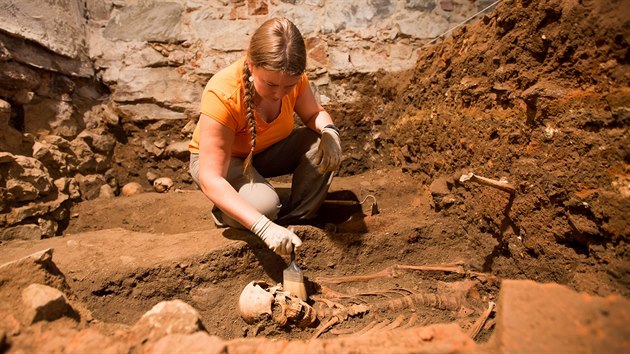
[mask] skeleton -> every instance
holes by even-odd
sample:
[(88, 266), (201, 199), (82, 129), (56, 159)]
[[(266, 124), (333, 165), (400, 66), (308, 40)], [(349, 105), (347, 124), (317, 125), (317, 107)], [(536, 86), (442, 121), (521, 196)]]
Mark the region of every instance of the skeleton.
[[(350, 317), (361, 316), (371, 311), (376, 312), (395, 312), (403, 310), (408, 310), (418, 305), (442, 310), (467, 312), (466, 305), (462, 296), (445, 295), (426, 292), (415, 292), (400, 288), (384, 292), (359, 293), (351, 296), (340, 293), (320, 284), (322, 296), (312, 297), (316, 302), (324, 305), (328, 308), (321, 309), (317, 307), (318, 313), (329, 319), (320, 325), (312, 339), (316, 338), (336, 325), (341, 323)], [(491, 275), (465, 270), (461, 263), (444, 265), (424, 266), (394, 265), (376, 273), (365, 275), (328, 278), (317, 278), (317, 282), (321, 284), (339, 284), (353, 282), (363, 282), (378, 278), (389, 277), (397, 277), (401, 271), (417, 271), (454, 273), (463, 275), (467, 277), (479, 279), (484, 282), (498, 280)], [(404, 315), (400, 315), (394, 320), (373, 321), (360, 331), (353, 333), (357, 335), (364, 335), (378, 331), (390, 330), (401, 326), (405, 319)], [(373, 296), (377, 295), (386, 296), (386, 294), (397, 296), (370, 304), (361, 303), (345, 306), (329, 299), (333, 298), (358, 300), (360, 296)], [(489, 307), (475, 323), (469, 333), (473, 340), (477, 335), (494, 309), (494, 303), (491, 302)], [(412, 326), (418, 318), (415, 314), (409, 320), (407, 327)], [(344, 331), (330, 332), (337, 334), (348, 334)]]
[[(323, 297), (314, 297), (315, 301), (323, 303), (328, 308), (317, 311), (325, 317), (329, 317), (329, 320), (321, 325), (313, 337), (316, 338), (320, 335), (328, 330), (333, 326), (342, 322), (348, 319), (348, 317), (361, 316), (371, 311), (376, 312), (395, 312), (412, 308), (417, 305), (439, 309), (443, 310), (456, 311), (460, 309), (462, 304), (459, 298), (452, 296), (448, 296), (430, 293), (418, 293), (403, 289), (393, 289), (389, 293), (397, 294), (396, 298), (379, 301), (372, 304), (354, 304), (346, 306)], [(369, 330), (388, 329), (393, 329), (399, 327), (405, 319), (402, 315), (392, 322), (386, 321), (379, 323), (371, 323), (375, 327)], [(357, 294), (353, 297), (366, 296), (381, 295), (386, 293), (368, 293)], [(329, 292), (327, 289), (323, 292)]]
[[(248, 324), (253, 324), (266, 318), (272, 318), (279, 326), (294, 325), (303, 329), (313, 325), (318, 318), (320, 323), (311, 339), (315, 339), (328, 330), (333, 334), (350, 334), (362, 336), (379, 331), (391, 330), (401, 327), (413, 327), (419, 317), (413, 312), (407, 321), (404, 313), (392, 320), (374, 320), (358, 331), (347, 330), (334, 330), (333, 327), (353, 317), (361, 317), (369, 313), (412, 312), (416, 306), (420, 306), (455, 312), (467, 315), (474, 312), (467, 307), (466, 294), (478, 282), (469, 280), (455, 284), (452, 291), (446, 293), (434, 292), (416, 292), (402, 288), (395, 288), (390, 290), (358, 293), (349, 295), (331, 289), (323, 284), (339, 284), (353, 282), (362, 282), (381, 277), (397, 277), (401, 271), (418, 271), (454, 273), (486, 282), (497, 279), (487, 274), (467, 271), (460, 263), (446, 265), (430, 266), (418, 266), (396, 265), (389, 267), (382, 271), (367, 275), (330, 278), (316, 278), (321, 293), (310, 298), (314, 301), (313, 307), (282, 289), (281, 283), (272, 287), (264, 282), (256, 281), (252, 282), (244, 289), (239, 302), (240, 314)], [(479, 333), (494, 310), (494, 303), (490, 302), (489, 306), (470, 328), (469, 335), (474, 339)], [(381, 297), (376, 301), (365, 301), (370, 297)]]

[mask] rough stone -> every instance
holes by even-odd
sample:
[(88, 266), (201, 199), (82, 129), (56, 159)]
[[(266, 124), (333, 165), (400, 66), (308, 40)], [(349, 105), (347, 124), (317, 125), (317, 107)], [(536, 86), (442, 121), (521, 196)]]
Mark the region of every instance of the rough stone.
[(93, 131), (87, 130), (82, 131), (76, 138), (83, 141), (90, 147), (91, 151), (97, 152), (106, 155), (111, 154), (116, 144), (116, 140), (111, 136), (106, 133), (103, 129)]
[(12, 90), (25, 89), (35, 89), (41, 84), (40, 77), (36, 71), (25, 65), (15, 62), (0, 62), (0, 82), (2, 82), (2, 86)]
[(130, 196), (138, 194), (144, 193), (144, 188), (139, 183), (135, 182), (131, 182), (124, 185), (121, 190), (121, 195), (124, 196)]
[(23, 139), (22, 134), (10, 125), (9, 123), (11, 112), (11, 105), (7, 102), (0, 99), (0, 151), (12, 152), (18, 154), (22, 153), (22, 147)]
[(95, 172), (103, 171), (107, 168), (101, 164), (103, 160), (102, 155), (95, 154), (90, 147), (87, 142), (81, 139), (75, 139), (70, 142), (71, 150), (71, 154), (75, 159), (75, 165), (70, 166), (71, 170), (80, 172), (85, 174), (89, 174)]
[(4, 164), (15, 161), (15, 157), (12, 153), (1, 151), (0, 152), (0, 164)]
[(38, 225), (30, 224), (25, 225), (19, 225), (0, 229), (0, 240), (37, 240), (41, 239), (42, 233), (41, 229)]
[(35, 142), (33, 146), (33, 157), (40, 161), (50, 169), (54, 171), (58, 171), (64, 175), (72, 170), (71, 166), (74, 164), (76, 159), (68, 153), (60, 149), (61, 146), (49, 144), (45, 141)]
[[(33, 41), (40, 43), (54, 52), (70, 57), (76, 57), (84, 45), (85, 41), (83, 22), (83, 2), (65, 1), (58, 1), (46, 2), (47, 6), (43, 6), (39, 3), (22, 2), (18, 0), (6, 0), (0, 6), (0, 12), (5, 13), (2, 17), (3, 29), (8, 32)], [(67, 38), (75, 39), (69, 42)]]
[(180, 300), (173, 300), (169, 301), (163, 301), (159, 303), (141, 317), (132, 328), (132, 332), (141, 338), (156, 339), (172, 334), (192, 334), (200, 331), (204, 331), (204, 327), (202, 323), (200, 314), (192, 307), (186, 303)]
[(74, 139), (81, 131), (81, 124), (76, 117), (77, 109), (72, 103), (64, 101), (58, 98), (42, 98), (38, 96), (33, 102), (25, 107), (24, 113), (25, 131), (33, 134), (42, 135), (42, 132), (63, 137), (69, 140)]
[(0, 42), (0, 61), (7, 61), (11, 59), (12, 57), (11, 52), (7, 49), (5, 44)]
[(12, 267), (16, 267), (23, 263), (27, 263), (44, 264), (52, 262), (52, 258), (54, 249), (48, 248), (41, 251), (34, 253), (11, 262), (3, 263), (5, 264), (0, 265), (0, 270), (5, 269), (9, 269)]
[(424, 13), (419, 13), (416, 18), (404, 18), (397, 23), (400, 29), (400, 33), (405, 36), (428, 40), (439, 36), (449, 30), (450, 22), (444, 18), (432, 16)]
[(81, 193), (79, 184), (76, 179), (77, 178), (72, 178), (68, 180), (67, 189), (67, 193), (68, 197), (72, 200), (80, 200), (81, 198)]
[(32, 284), (22, 291), (22, 301), (26, 308), (24, 315), (28, 325), (40, 321), (53, 321), (67, 314), (73, 310), (69, 304), (65, 296), (62, 292), (54, 288), (45, 285), (37, 284)]
[(185, 113), (173, 111), (167, 108), (161, 107), (155, 104), (147, 103), (141, 103), (137, 104), (122, 104), (117, 107), (117, 109), (121, 117), (126, 120), (135, 122), (148, 121), (152, 121), (161, 119), (172, 120), (179, 120), (184, 119), (187, 117)]
[(70, 58), (66, 56), (57, 54), (42, 46), (34, 45), (30, 42), (4, 33), (0, 33), (0, 42), (4, 43), (4, 47), (11, 59), (17, 62), (28, 65), (32, 67), (39, 68), (68, 75), (75, 77), (94, 77), (94, 68), (84, 53), (79, 52), (79, 58)]
[(84, 176), (80, 174), (76, 174), (75, 178), (78, 183), (82, 199), (85, 200), (92, 200), (98, 198), (100, 195), (101, 190), (101, 186), (106, 185), (107, 183), (102, 175), (90, 175)]
[(5, 180), (5, 186), (12, 195), (14, 200), (21, 202), (26, 202), (35, 200), (42, 197), (50, 195), (54, 190), (54, 185), (52, 180), (48, 174), (46, 169), (42, 163), (36, 159), (20, 155), (5, 155), (6, 160), (12, 157), (13, 162), (6, 162), (0, 174)]
[(32, 201), (38, 198), (39, 192), (34, 185), (26, 181), (15, 179), (11, 179), (6, 182), (6, 188), (13, 196), (15, 201), (20, 202), (25, 202)]
[(98, 0), (85, 0), (86, 10), (89, 15), (90, 21), (105, 22), (108, 20), (113, 7), (113, 2), (106, 2)]
[(103, 33), (106, 38), (123, 40), (165, 42), (170, 43), (185, 40), (180, 23), (184, 6), (176, 2), (144, 2), (137, 5), (125, 6), (111, 18)]
[(55, 221), (42, 218), (38, 218), (37, 222), (40, 230), (41, 238), (47, 238), (55, 236), (58, 229), (58, 223)]
[(202, 88), (183, 79), (180, 74), (175, 71), (168, 68), (140, 68), (126, 67), (119, 72), (116, 78), (116, 84), (114, 88), (113, 99), (118, 102), (125, 103), (135, 102), (140, 103), (145, 103), (141, 101), (159, 102), (163, 105), (167, 105), (176, 108), (186, 108), (194, 102), (198, 102)]
[(441, 210), (447, 208), (455, 203), (455, 198), (451, 192), (451, 188), (449, 187), (453, 185), (453, 181), (452, 177), (446, 176), (441, 176), (432, 181), (429, 188), (433, 201), (436, 210)]
[(425, 11), (429, 12), (433, 10), (435, 8), (436, 4), (434, 0), (406, 0), (405, 3), (405, 9), (412, 10), (421, 11)]
[(189, 141), (190, 140), (185, 140), (187, 141), (182, 141), (174, 142), (170, 143), (165, 149), (167, 156), (171, 156), (182, 159), (186, 159), (188, 158), (190, 154), (188, 149)]
[(11, 209), (8, 213), (0, 214), (0, 226), (13, 225), (17, 224), (30, 217), (42, 217), (54, 213), (58, 210), (63, 207), (63, 203), (68, 199), (68, 195), (59, 192), (56, 199), (48, 201), (37, 201), (23, 206), (11, 208)]
[(98, 198), (106, 199), (110, 199), (115, 197), (115, 193), (113, 189), (110, 185), (106, 184), (100, 187), (100, 190)]
[(228, 21), (216, 19), (205, 19), (207, 20), (193, 22), (193, 29), (199, 36), (199, 38), (222, 38), (222, 40), (214, 40), (208, 43), (211, 49), (223, 51), (242, 51), (247, 49), (247, 40), (243, 41), (243, 38), (247, 38), (252, 35), (257, 26), (256, 22), (248, 20), (240, 20)]

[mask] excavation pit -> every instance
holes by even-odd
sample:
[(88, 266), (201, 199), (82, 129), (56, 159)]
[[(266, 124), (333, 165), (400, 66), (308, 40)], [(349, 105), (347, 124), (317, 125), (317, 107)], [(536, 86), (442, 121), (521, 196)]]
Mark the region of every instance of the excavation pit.
[[(393, 248), (401, 247), (392, 240), (365, 240), (365, 233), (347, 233), (333, 232), (313, 226), (299, 225), (294, 228), (305, 244), (296, 254), (299, 265), (305, 273), (310, 305), (317, 310), (319, 321), (304, 329), (289, 325), (281, 326), (272, 322), (249, 325), (239, 316), (238, 299), (244, 287), (252, 280), (261, 280), (273, 285), (282, 282), (282, 272), (288, 265), (288, 260), (269, 251), (262, 243), (247, 232), (230, 229), (219, 229), (181, 234), (157, 235), (118, 229), (83, 234), (75, 240), (70, 234), (65, 241), (75, 256), (84, 260), (80, 269), (67, 269), (65, 273), (73, 290), (99, 321), (132, 326), (146, 312), (159, 302), (180, 299), (198, 311), (208, 332), (226, 339), (259, 336), (299, 339), (313, 338), (322, 322), (327, 322), (338, 308), (330, 308), (331, 302), (348, 308), (358, 304), (366, 305), (368, 309), (350, 316), (317, 336), (324, 338), (371, 329), (376, 323), (393, 328), (456, 322), (463, 328), (469, 327), (484, 310), (488, 301), (495, 301), (498, 288), (498, 283), (466, 274), (461, 264), (433, 264), (444, 268), (416, 270), (385, 262), (377, 256), (386, 242)], [(427, 266), (427, 263), (407, 263), (420, 258), (417, 254), (407, 253), (401, 266)], [(63, 271), (65, 249), (55, 251)], [(147, 243), (152, 245), (151, 255), (142, 249)], [(93, 248), (99, 248), (98, 254), (90, 254)], [(125, 247), (119, 248), (118, 239)]]

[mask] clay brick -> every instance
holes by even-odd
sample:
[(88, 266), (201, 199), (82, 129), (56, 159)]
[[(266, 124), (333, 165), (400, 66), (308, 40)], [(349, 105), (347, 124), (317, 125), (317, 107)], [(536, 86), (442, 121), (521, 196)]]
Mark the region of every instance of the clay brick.
[(565, 286), (557, 284), (542, 284), (527, 280), (504, 280), (502, 284), (497, 306), (497, 319), (495, 331), (491, 340), (500, 353), (615, 353), (630, 352), (630, 300), (617, 296), (599, 297), (573, 291)]

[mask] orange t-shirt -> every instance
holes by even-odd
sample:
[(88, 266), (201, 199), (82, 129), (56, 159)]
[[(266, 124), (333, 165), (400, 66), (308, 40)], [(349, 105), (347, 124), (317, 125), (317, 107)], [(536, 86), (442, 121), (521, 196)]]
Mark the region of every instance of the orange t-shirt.
[[(244, 158), (248, 155), (251, 147), (251, 137), (246, 117), (246, 108), (244, 100), (244, 87), (242, 79), (243, 64), (246, 58), (243, 58), (216, 73), (208, 82), (203, 93), (200, 106), (200, 112), (206, 115), (235, 132), (235, 138), (232, 148), (232, 156)], [(277, 142), (289, 136), (294, 126), (294, 109), (296, 101), (308, 86), (308, 79), (304, 73), (291, 92), (282, 98), (281, 111), (278, 117), (270, 123), (266, 123), (255, 112), (256, 130), (256, 146), (253, 154), (261, 152)], [(190, 153), (199, 153), (199, 145), (200, 137), (199, 126), (197, 123), (189, 148)]]

